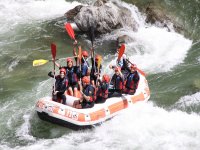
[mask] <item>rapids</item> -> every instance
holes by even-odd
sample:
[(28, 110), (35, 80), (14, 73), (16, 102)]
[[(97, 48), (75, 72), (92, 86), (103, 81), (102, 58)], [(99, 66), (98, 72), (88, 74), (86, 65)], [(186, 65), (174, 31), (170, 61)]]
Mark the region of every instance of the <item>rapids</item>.
[[(146, 72), (151, 92), (151, 98), (146, 104), (140, 103), (136, 105), (132, 109), (123, 112), (114, 118), (91, 130), (75, 131), (40, 120), (36, 114), (34, 108), (36, 101), (41, 97), (50, 95), (53, 81), (46, 74), (53, 69), (51, 62), (39, 67), (32, 67), (32, 61), (36, 59), (51, 59), (50, 44), (53, 41), (57, 46), (57, 58), (72, 56), (72, 41), (67, 34), (63, 25), (67, 20), (63, 16), (65, 12), (79, 4), (87, 4), (93, 2), (92, 0), (85, 1), (45, 0), (0, 0), (0, 91), (0, 149), (6, 150), (15, 149), (23, 150), (52, 149), (135, 149), (143, 150), (150, 149), (158, 149), (167, 150), (172, 149), (197, 150), (200, 146), (199, 142), (200, 138), (200, 71), (199, 67), (200, 63), (200, 33), (200, 6), (200, 1), (195, 1), (149, 0), (163, 7), (176, 17), (180, 22), (184, 24), (184, 36), (174, 31), (168, 32), (166, 28), (161, 28), (145, 23), (145, 15), (134, 5), (132, 1), (127, 2), (119, 1), (121, 5), (131, 10), (132, 15), (139, 25), (137, 33), (126, 28), (116, 30), (109, 34), (105, 34), (95, 38), (95, 52), (104, 56), (104, 73), (113, 74), (108, 68), (109, 64), (115, 63), (115, 45), (116, 36), (127, 34), (135, 40), (127, 45), (127, 49), (126, 54), (132, 62), (136, 63), (139, 68)], [(89, 49), (91, 44), (86, 35), (77, 33), (76, 35), (77, 39), (85, 49)], [(146, 3), (145, 0), (136, 0), (135, 3), (141, 7)], [(60, 63), (65, 64), (62, 60)]]

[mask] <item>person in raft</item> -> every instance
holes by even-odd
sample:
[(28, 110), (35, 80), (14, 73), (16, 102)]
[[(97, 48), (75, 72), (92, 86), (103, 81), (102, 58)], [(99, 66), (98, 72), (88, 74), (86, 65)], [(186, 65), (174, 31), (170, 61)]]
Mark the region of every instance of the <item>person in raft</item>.
[(58, 68), (59, 66), (59, 69), (64, 68), (66, 71), (66, 77), (68, 80), (68, 89), (69, 95), (76, 97), (77, 97), (78, 83), (79, 68), (77, 66), (73, 66), (73, 60), (71, 58), (67, 58), (66, 60), (67, 66), (62, 66), (56, 62), (55, 63)]
[(124, 92), (127, 94), (132, 94), (132, 96), (135, 92), (138, 86), (139, 80), (139, 75), (136, 69), (137, 69), (137, 66), (135, 65), (131, 65), (130, 67), (130, 71), (128, 72), (130, 72), (127, 77), (126, 81), (125, 88)]
[[(113, 65), (112, 67), (113, 69), (118, 66), (119, 67), (121, 68), (121, 71), (124, 76), (125, 80), (126, 78), (129, 73), (129, 65), (127, 61), (127, 57), (125, 53), (124, 53), (120, 59), (121, 60), (117, 60), (116, 65), (117, 66)], [(117, 52), (118, 54), (121, 46), (120, 44), (117, 50)]]
[(110, 78), (109, 76), (105, 74), (105, 75), (102, 76), (102, 81), (98, 80), (97, 83), (97, 87), (96, 85), (97, 90), (96, 94), (97, 98), (95, 102), (96, 103), (104, 103), (108, 97), (109, 87)]
[[(88, 59), (89, 55), (87, 51), (85, 50), (83, 51), (82, 52), (81, 67), (80, 77), (83, 78), (83, 77), (88, 75), (89, 73), (89, 66)], [(74, 48), (73, 52), (75, 59), (77, 65), (78, 58), (77, 60), (76, 46), (77, 48), (77, 41), (75, 41), (74, 44)]]
[[(55, 76), (56, 81), (55, 82), (55, 92), (54, 90), (52, 94), (53, 100), (54, 101), (58, 102), (58, 98), (60, 98), (62, 100), (62, 104), (66, 104), (66, 98), (65, 94), (64, 94), (68, 86), (68, 81), (66, 77), (65, 79), (66, 71), (64, 68), (61, 68), (60, 71), (60, 75)], [(49, 72), (48, 75), (49, 76), (53, 78), (54, 78), (54, 76), (52, 72)]]
[(114, 97), (121, 96), (122, 94), (124, 83), (124, 77), (122, 73), (121, 72), (121, 68), (119, 67), (115, 67), (114, 72), (115, 70), (115, 74), (112, 76), (111, 80), (111, 84), (113, 84), (113, 88), (111, 92), (109, 93), (109, 97)]
[(90, 74), (90, 79), (93, 86), (97, 83), (97, 79), (101, 78), (100, 77), (100, 75), (102, 67), (101, 63), (102, 57), (100, 55), (96, 55), (95, 57), (95, 61), (94, 62), (94, 57), (92, 54), (91, 58), (92, 66)]
[(86, 76), (82, 78), (82, 86), (80, 86), (80, 91), (82, 95), (82, 97), (79, 101), (75, 101), (73, 105), (73, 107), (80, 109), (92, 108), (94, 106), (95, 96), (95, 88), (90, 84), (90, 80), (88, 76)]

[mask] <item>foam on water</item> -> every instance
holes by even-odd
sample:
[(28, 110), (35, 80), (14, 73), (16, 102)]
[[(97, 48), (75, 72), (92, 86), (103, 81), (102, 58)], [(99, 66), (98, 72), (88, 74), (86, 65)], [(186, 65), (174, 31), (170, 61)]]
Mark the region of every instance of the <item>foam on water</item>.
[(1, 8), (0, 15), (0, 32), (1, 34), (14, 29), (15, 26), (19, 24), (30, 23), (34, 22), (35, 21), (43, 21), (63, 16), (65, 12), (79, 4), (78, 2), (73, 2), (71, 3), (64, 0), (59, 0), (59, 2), (55, 0), (44, 0), (46, 1), (40, 0), (16, 0), (18, 1), (12, 0), (7, 0), (5, 1), (1, 0), (0, 3), (0, 10)]
[(124, 33), (134, 39), (134, 41), (128, 44), (126, 44), (126, 53), (130, 60), (132, 62), (137, 64), (139, 68), (143, 69), (151, 73), (165, 72), (169, 71), (175, 67), (177, 65), (183, 62), (186, 57), (189, 50), (192, 44), (192, 41), (185, 38), (184, 37), (184, 36), (174, 32), (169, 32), (165, 29), (152, 26), (150, 27), (143, 27), (139, 28), (137, 32), (135, 32), (128, 30), (119, 31), (119, 35)]
[(122, 113), (111, 120), (106, 122), (100, 126), (92, 130), (89, 130), (74, 132), (56, 139), (38, 140), (33, 144), (23, 147), (16, 148), (22, 150), (28, 149), (32, 150), (41, 149), (46, 149), (50, 150), (57, 149), (100, 149), (143, 149), (161, 149), (165, 150), (172, 149), (179, 149), (180, 147), (184, 150), (189, 149), (197, 149), (200, 145), (199, 141), (200, 135), (199, 131), (200, 129), (200, 117), (196, 114), (189, 114), (179, 111), (167, 111), (161, 108), (154, 106), (150, 103), (139, 103), (135, 105), (127, 111), (122, 112)]
[[(93, 130), (88, 130), (71, 133), (55, 139), (35, 139), (30, 133), (30, 120), (34, 111), (33, 107), (36, 100), (41, 97), (49, 95), (49, 90), (51, 80), (42, 81), (33, 91), (18, 94), (1, 108), (0, 112), (2, 115), (10, 116), (10, 119), (6, 122), (9, 129), (13, 128), (16, 137), (20, 140), (27, 140), (33, 142), (25, 146), (18, 146), (14, 149), (26, 150), (27, 149), (33, 150), (44, 149), (52, 150), (57, 149), (128, 149), (160, 149), (164, 150), (173, 149), (198, 149), (200, 145), (199, 141), (200, 137), (200, 117), (196, 114), (189, 114), (179, 111), (167, 111), (162, 108), (156, 107), (152, 103), (142, 104), (144, 103), (137, 104), (127, 111), (122, 112), (122, 114), (103, 124)], [(139, 30), (135, 32), (125, 29), (115, 31), (115, 34), (107, 35), (103, 39), (115, 39), (117, 35), (127, 34), (135, 40), (126, 46), (126, 52), (132, 62), (137, 64), (139, 68), (143, 69), (151, 73), (168, 71), (172, 69), (177, 65), (183, 62), (192, 43), (193, 42), (174, 32), (169, 32), (165, 29), (152, 26), (145, 26), (144, 18), (133, 5), (124, 4), (123, 5), (132, 10), (132, 15), (136, 20), (139, 25)], [(43, 21), (62, 16), (68, 10), (79, 4), (76, 2), (70, 3), (63, 0), (56, 1), (52, 0), (41, 1), (35, 0), (9, 0), (3, 1), (0, 1), (0, 34), (13, 30), (18, 24), (31, 23), (35, 21)], [(0, 149), (11, 149), (7, 143), (1, 143)], [(9, 68), (9, 72), (15, 67), (17, 62), (13, 62)], [(113, 55), (104, 57), (110, 60), (106, 63), (110, 62), (111, 58), (114, 59)], [(188, 98), (199, 97), (199, 94), (194, 94)], [(12, 107), (12, 111), (7, 109), (8, 106)], [(187, 96), (182, 98), (187, 100)], [(111, 62), (114, 63), (115, 59)], [(180, 100), (180, 102), (186, 100)]]
[[(170, 33), (167, 28), (161, 28), (151, 25), (145, 23), (145, 16), (139, 12), (137, 8), (133, 5), (121, 2), (121, 4), (132, 12), (132, 16), (138, 24), (138, 31), (133, 31), (128, 28), (119, 29), (110, 34), (106, 34), (103, 38), (105, 40), (116, 40), (116, 37), (124, 35), (127, 35), (134, 40), (126, 45), (126, 50), (125, 52), (129, 58), (131, 62), (136, 63), (139, 68), (143, 69), (148, 72), (153, 73), (166, 72), (171, 70), (177, 65), (183, 62), (186, 57), (188, 52), (192, 45), (192, 40), (186, 39), (183, 35), (176, 33), (172, 27)], [(111, 63), (116, 63), (113, 60)], [(110, 56), (108, 61), (110, 62)]]
[(137, 33), (133, 34), (133, 38), (135, 39), (135, 42), (131, 43), (127, 49), (127, 54), (134, 54), (130, 57), (130, 61), (131, 60), (140, 66), (145, 70), (147, 70), (150, 72), (164, 72), (169, 71), (174, 67), (179, 64), (183, 62), (186, 57), (189, 50), (192, 44), (192, 41), (185, 38), (181, 35), (177, 33), (173, 32), (169, 32), (165, 29), (163, 29), (152, 26), (153, 27), (145, 28), (140, 28)]
[(18, 128), (16, 132), (16, 136), (19, 137), (20, 140), (26, 140), (33, 141), (36, 139), (31, 135), (30, 135), (29, 131), (30, 133), (30, 125), (31, 127), (30, 122), (31, 115), (29, 114), (25, 114), (24, 116), (23, 114), (24, 123), (19, 127), (21, 128)]
[(198, 108), (200, 108), (200, 92), (198, 92), (192, 95), (187, 95), (182, 97), (175, 103), (173, 107), (177, 109), (182, 109), (180, 110), (185, 109), (183, 110), (187, 109), (192, 112), (198, 112)]

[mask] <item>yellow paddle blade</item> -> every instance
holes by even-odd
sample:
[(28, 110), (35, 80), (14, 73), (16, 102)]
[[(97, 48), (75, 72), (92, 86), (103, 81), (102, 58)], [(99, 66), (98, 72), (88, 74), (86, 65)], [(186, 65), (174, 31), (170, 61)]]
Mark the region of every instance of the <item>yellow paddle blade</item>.
[(102, 60), (102, 57), (100, 56), (98, 60), (98, 63), (97, 66), (99, 70)]
[(38, 66), (46, 64), (49, 60), (40, 59), (38, 60), (34, 60), (33, 62), (33, 66)]

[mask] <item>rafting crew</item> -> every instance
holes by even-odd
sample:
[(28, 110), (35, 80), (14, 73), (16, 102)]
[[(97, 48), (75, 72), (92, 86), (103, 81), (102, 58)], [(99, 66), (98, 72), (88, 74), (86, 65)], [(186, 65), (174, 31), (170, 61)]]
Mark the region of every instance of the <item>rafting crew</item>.
[(95, 98), (95, 89), (90, 83), (90, 81), (89, 76), (86, 76), (82, 78), (82, 84), (80, 84), (80, 90), (82, 97), (81, 96), (80, 100), (74, 102), (73, 107), (77, 108), (78, 109), (92, 108), (94, 106)]
[(136, 69), (137, 69), (137, 66), (134, 64), (130, 66), (129, 74), (128, 75), (126, 79), (124, 93), (132, 95), (135, 93), (138, 86), (139, 80), (139, 78), (140, 80), (139, 75)]
[[(58, 98), (62, 100), (62, 104), (66, 104), (66, 99), (65, 92), (67, 89), (68, 85), (68, 81), (66, 77), (65, 78), (66, 72), (67, 71), (63, 68), (60, 69), (60, 74), (56, 76), (55, 77), (55, 85), (54, 89), (52, 93), (52, 97), (53, 101), (58, 102)], [(53, 79), (54, 77), (54, 73), (53, 75), (52, 71), (48, 73), (48, 76), (52, 77)]]

